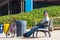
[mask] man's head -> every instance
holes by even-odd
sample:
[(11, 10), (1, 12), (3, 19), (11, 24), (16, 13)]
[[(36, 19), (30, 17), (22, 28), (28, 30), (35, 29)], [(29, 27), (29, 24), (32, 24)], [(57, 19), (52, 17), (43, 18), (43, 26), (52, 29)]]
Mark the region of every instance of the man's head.
[(46, 11), (44, 11), (44, 16), (48, 16), (48, 12)]

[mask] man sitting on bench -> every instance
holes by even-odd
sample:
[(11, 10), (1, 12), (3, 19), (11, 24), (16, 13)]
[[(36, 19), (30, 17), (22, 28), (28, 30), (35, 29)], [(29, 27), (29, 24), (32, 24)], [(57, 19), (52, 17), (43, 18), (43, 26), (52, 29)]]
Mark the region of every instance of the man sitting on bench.
[(38, 26), (33, 28), (29, 31), (27, 32), (22, 36), (26, 37), (30, 37), (32, 33), (34, 33), (37, 29), (41, 28), (45, 28), (46, 25), (49, 25), (49, 20), (48, 13), (49, 12), (45, 11), (44, 11), (43, 15), (44, 13), (44, 18), (42, 22), (42, 23), (35, 25)]

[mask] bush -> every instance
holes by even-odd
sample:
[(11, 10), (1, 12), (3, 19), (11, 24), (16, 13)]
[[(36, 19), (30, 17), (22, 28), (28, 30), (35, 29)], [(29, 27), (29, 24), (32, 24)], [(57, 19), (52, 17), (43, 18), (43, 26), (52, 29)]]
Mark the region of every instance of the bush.
[(49, 17), (53, 17), (57, 16), (55, 17), (60, 16), (60, 6), (49, 6), (51, 7), (47, 7), (38, 9), (34, 9), (33, 11), (25, 13), (16, 14), (12, 15), (0, 16), (0, 23), (8, 23), (7, 17), (8, 18), (16, 17), (14, 18), (17, 20), (26, 20), (27, 22), (27, 26), (31, 26), (34, 25), (34, 20), (41, 19), (44, 17), (43, 14), (44, 10), (47, 10), (49, 14)]

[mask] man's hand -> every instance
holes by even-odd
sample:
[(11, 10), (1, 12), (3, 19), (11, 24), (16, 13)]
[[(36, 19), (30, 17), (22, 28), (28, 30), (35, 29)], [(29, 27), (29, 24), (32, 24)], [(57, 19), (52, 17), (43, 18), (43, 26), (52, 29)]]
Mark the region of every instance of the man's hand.
[(45, 22), (41, 24), (46, 25), (48, 24), (48, 21)]

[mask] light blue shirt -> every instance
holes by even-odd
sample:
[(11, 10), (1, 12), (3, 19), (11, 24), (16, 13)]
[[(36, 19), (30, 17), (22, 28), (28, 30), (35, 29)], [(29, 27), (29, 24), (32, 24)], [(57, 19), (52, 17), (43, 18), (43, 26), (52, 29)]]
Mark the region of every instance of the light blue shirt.
[(47, 21), (48, 21), (48, 26), (49, 24), (49, 17), (47, 16), (43, 19), (42, 24)]

